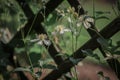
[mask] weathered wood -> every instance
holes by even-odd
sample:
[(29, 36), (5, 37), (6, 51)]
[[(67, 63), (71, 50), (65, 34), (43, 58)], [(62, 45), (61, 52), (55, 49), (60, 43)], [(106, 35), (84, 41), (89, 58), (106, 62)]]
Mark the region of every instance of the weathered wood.
[[(67, 59), (60, 65), (59, 65), (57, 70), (54, 70), (46, 76), (43, 80), (55, 80), (60, 77), (61, 77), (61, 75), (69, 71), (69, 69), (73, 67), (74, 66), (72, 62), (68, 59)], [(74, 53), (71, 57), (74, 57), (75, 59), (79, 59), (83, 60), (86, 56), (81, 50), (87, 49), (91, 49), (94, 50), (100, 46), (99, 43), (97, 43), (96, 39), (100, 36), (96, 35), (94, 37), (87, 42), (80, 48), (75, 52)], [(102, 30), (101, 29), (100, 34), (105, 38), (109, 38), (113, 36), (113, 35), (119, 31), (120, 31), (120, 26), (119, 28), (120, 24), (120, 18), (117, 18), (114, 20)], [(117, 69), (119, 69), (120, 71), (120, 68)], [(120, 65), (118, 66), (120, 67)]]

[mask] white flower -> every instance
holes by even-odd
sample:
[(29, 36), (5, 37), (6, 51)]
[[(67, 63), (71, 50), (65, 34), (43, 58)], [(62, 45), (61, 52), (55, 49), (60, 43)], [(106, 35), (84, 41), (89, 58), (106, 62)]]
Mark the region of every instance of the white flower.
[(79, 21), (76, 25), (78, 26), (76, 27), (79, 27), (83, 24), (80, 22)]
[(55, 30), (52, 34), (54, 35), (58, 33), (58, 34), (62, 35), (60, 34), (64, 34), (64, 32), (70, 32), (71, 30), (66, 28), (65, 29), (63, 25), (58, 25), (55, 29)]
[(82, 22), (85, 28), (87, 29), (91, 27), (92, 25), (93, 23), (94, 25), (94, 19), (92, 17), (85, 15), (81, 15), (79, 18), (80, 24)]
[(70, 17), (67, 18), (69, 23), (72, 23), (72, 21)]
[(62, 16), (65, 16), (65, 14), (64, 10), (56, 9), (57, 13)]
[(51, 43), (46, 34), (41, 34), (37, 36), (37, 39), (34, 39), (29, 42), (37, 42), (37, 44), (41, 45), (45, 44), (45, 45), (49, 46)]

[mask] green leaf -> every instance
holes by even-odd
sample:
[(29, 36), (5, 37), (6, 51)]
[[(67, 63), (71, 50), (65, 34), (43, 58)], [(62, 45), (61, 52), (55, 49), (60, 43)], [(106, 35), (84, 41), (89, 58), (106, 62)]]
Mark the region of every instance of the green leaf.
[(53, 16), (52, 14), (49, 14), (47, 20), (48, 21), (50, 21)]
[(30, 53), (40, 53), (41, 51), (39, 45), (37, 45), (35, 44), (34, 46), (30, 48)]
[(45, 64), (44, 63), (43, 68), (52, 69), (57, 69), (57, 67), (51, 64)]
[(60, 53), (55, 56), (60, 56), (66, 58), (68, 58), (70, 55), (66, 53), (62, 54)]
[(16, 71), (23, 71), (32, 73), (32, 71), (28, 68), (19, 67), (13, 70)]
[(35, 73), (35, 75), (38, 79), (42, 74), (42, 73), (43, 72), (39, 71)]
[(120, 41), (117, 41), (117, 46), (119, 46), (120, 48)]
[(98, 71), (100, 72), (96, 73), (102, 77), (104, 77), (104, 75), (102, 71)]
[(106, 39), (102, 38), (98, 38), (97, 41), (100, 45), (106, 48), (110, 47), (109, 46), (109, 45)]
[(99, 17), (95, 17), (95, 20), (104, 19), (111, 20), (107, 17), (105, 16), (101, 16)]
[(115, 54), (120, 55), (120, 51), (116, 51), (112, 54)]
[(108, 42), (109, 45), (112, 46), (113, 46), (112, 41), (112, 39), (109, 39)]
[(110, 78), (108, 77), (104, 77), (105, 80), (110, 80)]
[(100, 60), (100, 58), (97, 54), (93, 54), (92, 58), (93, 56), (95, 59)]
[(80, 50), (88, 56), (92, 56), (93, 55), (93, 51), (91, 49), (88, 49), (84, 50)]
[(116, 2), (117, 6), (117, 8), (120, 12), (120, 0), (117, 0), (117, 4)]
[(71, 80), (78, 80), (74, 77), (72, 77)]
[(23, 48), (15, 48), (15, 52), (17, 53), (21, 53), (25, 51), (25, 48), (21, 47)]
[(95, 11), (96, 15), (106, 14), (110, 14), (110, 12), (105, 11), (107, 12), (103, 11)]
[(83, 53), (86, 53), (87, 56), (93, 57), (98, 60), (100, 60), (100, 58), (96, 53), (95, 55), (91, 49), (85, 49), (87, 50), (82, 50)]
[(75, 65), (82, 59), (75, 59), (71, 57), (68, 59)]

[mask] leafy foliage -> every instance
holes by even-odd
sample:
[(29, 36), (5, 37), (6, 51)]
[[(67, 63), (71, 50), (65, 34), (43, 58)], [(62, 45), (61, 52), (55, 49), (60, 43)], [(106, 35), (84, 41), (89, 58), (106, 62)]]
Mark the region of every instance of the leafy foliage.
[(105, 74), (101, 71), (100, 71), (97, 73), (100, 78), (100, 79), (105, 80), (110, 80), (110, 78), (103, 75)]
[[(26, 54), (28, 59), (30, 63), (29, 66), (25, 67), (19, 67), (13, 70), (16, 72), (22, 71), (31, 73), (33, 76), (37, 77), (37, 78), (41, 76), (42, 72), (42, 69), (57, 69), (56, 64), (51, 60), (50, 55), (46, 54), (49, 52), (47, 52), (51, 43), (52, 42), (53, 42), (55, 47), (59, 54), (55, 56), (60, 56), (65, 58), (63, 59), (69, 58), (70, 61), (75, 65), (77, 65), (78, 62), (82, 60), (80, 59), (75, 59), (72, 57), (70, 57), (71, 54), (75, 52), (78, 48), (78, 46), (82, 44), (81, 40), (81, 36), (82, 36), (83, 39), (85, 36), (85, 42), (86, 40), (87, 42), (86, 37), (89, 37), (85, 35), (81, 35), (81, 31), (83, 30), (82, 27), (86, 28), (84, 29), (89, 29), (92, 25), (90, 24), (94, 24), (94, 21), (100, 19), (105, 19), (109, 20), (109, 18), (105, 16), (107, 15), (105, 14), (110, 14), (110, 12), (100, 11), (95, 11), (95, 16), (92, 17), (87, 14), (79, 15), (79, 13), (76, 13), (74, 7), (68, 7), (70, 5), (64, 6), (68, 8), (66, 8), (64, 9), (59, 7), (51, 14), (46, 18), (46, 16), (44, 16), (45, 12), (43, 13), (42, 13), (45, 19), (43, 23), (42, 21), (42, 26), (44, 26), (46, 31), (47, 31), (48, 37), (47, 35), (42, 33), (38, 35), (36, 35), (36, 32), (32, 34), (28, 34), (26, 38), (22, 34), (23, 39), (22, 39), (24, 43), (24, 47), (16, 47), (14, 52), (17, 54)], [(0, 20), (1, 24), (0, 25), (2, 28), (7, 27), (12, 28), (10, 29), (14, 32), (13, 33), (21, 28), (27, 21), (27, 20), (24, 14), (19, 7), (17, 3), (13, 0), (14, 1), (6, 0), (1, 0), (0, 3)], [(103, 38), (98, 38), (97, 40), (98, 42), (102, 47), (104, 51), (108, 54), (109, 54), (107, 58), (105, 59), (116, 58), (118, 58), (120, 52), (118, 48), (120, 47), (120, 41), (118, 41), (116, 46), (112, 45), (112, 41), (111, 40), (107, 40)], [(26, 0), (26, 3), (20, 3), (24, 5), (29, 4), (35, 15), (37, 15), (38, 11), (42, 8), (41, 7), (45, 10), (46, 9), (45, 5), (48, 0)], [(1, 50), (0, 57), (0, 71), (4, 69), (9, 63), (9, 61), (5, 58), (8, 58), (9, 54), (8, 56), (9, 53), (6, 54), (0, 44), (0, 52)], [(89, 56), (94, 58), (98, 60), (100, 60), (100, 57), (90, 49), (82, 50), (82, 52), (86, 54), (86, 56)], [(101, 71), (100, 73), (98, 73), (100, 76), (105, 78), (105, 80), (109, 80), (109, 78), (105, 77)], [(34, 72), (34, 68), (36, 68), (36, 67), (40, 69), (40, 71), (36, 72)], [(119, 11), (119, 6), (120, 8), (119, 3), (120, 3), (118, 0), (117, 5)], [(72, 80), (76, 80), (75, 76), (74, 78), (73, 76)], [(23, 31), (21, 34), (24, 33), (24, 30), (20, 30)], [(47, 46), (46, 50), (45, 47), (45, 46)], [(19, 58), (18, 61), (20, 61)], [(54, 26), (54, 31), (53, 29)], [(87, 33), (82, 33), (85, 34)], [(109, 56), (110, 54), (110, 58)]]
[(82, 50), (82, 52), (86, 54), (86, 55), (94, 58), (98, 60), (100, 60), (100, 58), (97, 54), (93, 53), (93, 51), (89, 49), (85, 49), (87, 50)]
[(118, 41), (116, 46), (112, 44), (112, 41), (111, 40), (107, 40), (103, 38), (98, 38), (97, 40), (99, 44), (100, 44), (107, 55), (106, 60), (109, 59), (113, 58), (118, 59), (120, 56), (120, 52), (119, 47), (120, 49), (120, 43), (119, 45), (120, 41)]

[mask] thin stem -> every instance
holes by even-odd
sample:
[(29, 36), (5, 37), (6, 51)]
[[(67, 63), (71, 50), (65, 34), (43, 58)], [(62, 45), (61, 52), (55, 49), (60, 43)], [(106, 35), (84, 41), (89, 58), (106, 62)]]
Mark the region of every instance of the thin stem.
[(78, 38), (80, 37), (81, 29), (82, 31), (82, 26), (81, 26), (78, 31), (79, 32), (77, 36), (76, 37), (76, 48), (77, 50)]
[(93, 24), (95, 29), (97, 30), (96, 25), (96, 17), (95, 6), (95, 0), (93, 0), (93, 12), (94, 24)]
[(25, 40), (24, 31), (25, 30), (21, 29), (22, 40), (23, 40), (25, 46), (25, 42), (27, 42)]
[(28, 36), (30, 32), (31, 31), (34, 24), (37, 17), (38, 13), (37, 13), (34, 18), (30, 27), (28, 32), (26, 36)]
[(77, 71), (76, 64), (74, 68), (75, 72), (76, 80), (80, 80), (78, 78)]
[(96, 29), (90, 28), (88, 28), (96, 32), (96, 34), (100, 35), (99, 36), (99, 37), (104, 38)]
[(114, 3), (112, 6), (112, 8), (116, 16), (118, 16), (118, 15), (114, 7)]
[[(69, 28), (73, 31), (71, 31), (72, 43), (72, 54), (74, 51), (74, 37), (73, 26), (72, 22), (69, 22)], [(71, 13), (70, 15), (70, 20), (71, 18)]]
[(33, 68), (34, 70), (33, 65), (31, 59), (29, 55), (27, 44), (25, 44), (25, 48), (27, 55), (29, 61), (32, 69), (32, 72), (34, 72), (34, 71)]
[(95, 15), (95, 4), (94, 0), (93, 1), (93, 14), (94, 20), (96, 16)]
[(66, 48), (66, 44), (64, 39), (62, 35), (61, 37), (65, 48)]
[(77, 44), (78, 36), (75, 37), (76, 40), (75, 49), (77, 49)]
[(76, 29), (75, 41), (75, 51), (77, 49), (77, 45), (78, 33), (77, 26), (76, 28), (75, 31)]
[(72, 31), (72, 54), (74, 51), (74, 36)]
[(117, 70), (118, 72), (117, 67), (116, 59), (114, 59), (115, 65), (115, 69), (116, 67), (115, 72), (118, 74)]

